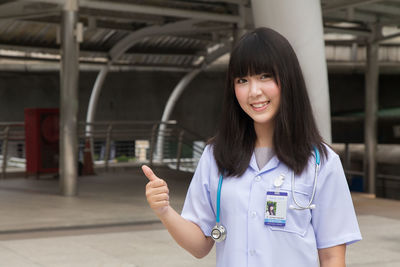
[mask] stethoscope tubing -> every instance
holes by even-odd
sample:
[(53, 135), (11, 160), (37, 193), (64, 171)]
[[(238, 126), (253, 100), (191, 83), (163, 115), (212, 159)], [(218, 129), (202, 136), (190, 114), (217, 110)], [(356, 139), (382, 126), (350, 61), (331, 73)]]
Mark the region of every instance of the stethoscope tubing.
[[(295, 207), (292, 205), (288, 208), (295, 210), (315, 209), (315, 205), (313, 204), (312, 203), (314, 199), (316, 191), (317, 182), (320, 165), (320, 157), (318, 149), (314, 146), (313, 148), (315, 153), (316, 163), (315, 171), (314, 175), (313, 188), (312, 194), (307, 206), (303, 206), (296, 200), (294, 190), (295, 192), (295, 177), (294, 172), (293, 170), (292, 177), (291, 190), (292, 194), (292, 198), (297, 207)], [(220, 224), (220, 204), (221, 194), (223, 179), (223, 174), (221, 173), (219, 177), (219, 180), (217, 192), (216, 215), (216, 226), (213, 228), (217, 228), (222, 234), (223, 231), (226, 236), (225, 228), (221, 225)], [(226, 238), (220, 238), (216, 239), (213, 240), (217, 241), (221, 241), (225, 239)], [(218, 227), (222, 227), (222, 231), (220, 228)]]
[(302, 206), (301, 204), (297, 202), (294, 191), (295, 185), (294, 171), (293, 170), (292, 177), (292, 181), (291, 186), (292, 196), (293, 200), (297, 207), (290, 206), (289, 209), (299, 210), (312, 209), (316, 207), (311, 203), (313, 202), (315, 195), (318, 177), (318, 174), (320, 166), (320, 157), (318, 149), (314, 146), (313, 148), (315, 153), (316, 163), (314, 178), (313, 183), (313, 189), (312, 194), (310, 200), (306, 206)]
[(294, 171), (292, 174), (292, 184), (291, 188), (292, 194), (292, 198), (297, 207), (292, 206), (292, 204), (289, 208), (291, 209), (298, 210), (312, 209), (316, 207), (312, 203), (313, 201), (315, 196), (316, 188), (318, 178), (319, 166), (321, 165), (317, 165), (315, 169), (315, 173), (313, 185), (313, 189), (311, 197), (309, 202), (308, 205), (304, 206), (297, 202), (294, 191), (295, 185)]
[(221, 192), (222, 188), (223, 176), (221, 172), (219, 179), (218, 187), (217, 192), (217, 203), (216, 207), (217, 211), (216, 218), (216, 223), (219, 224), (220, 222), (220, 204)]

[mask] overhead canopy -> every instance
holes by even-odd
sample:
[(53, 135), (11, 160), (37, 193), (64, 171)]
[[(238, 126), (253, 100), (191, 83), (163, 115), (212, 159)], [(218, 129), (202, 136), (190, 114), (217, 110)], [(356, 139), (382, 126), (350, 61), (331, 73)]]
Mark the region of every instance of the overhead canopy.
[[(132, 33), (145, 28), (155, 27), (182, 21), (188, 21), (167, 32), (150, 33), (140, 38), (121, 56), (113, 62), (115, 66), (161, 67), (185, 70), (200, 67), (205, 59), (205, 55), (211, 50), (217, 49), (221, 43), (226, 43), (232, 37), (233, 25), (239, 21), (237, 4), (209, 2), (200, 3), (181, 1), (146, 1), (146, 5), (138, 4), (144, 1), (90, 1), (80, 0), (79, 21), (83, 26), (83, 41), (81, 45), (80, 62), (91, 64), (104, 64), (111, 58), (113, 53), (118, 53), (118, 44)], [(63, 1), (30, 0), (14, 1), (0, 0), (0, 59), (15, 59), (53, 61), (59, 61), (59, 39), (58, 34), (61, 20), (60, 13)]]
[[(81, 45), (80, 61), (83, 69), (97, 69), (112, 58), (111, 50), (125, 38), (136, 31), (153, 26), (160, 26), (186, 20), (192, 22), (165, 33), (158, 33), (141, 38), (121, 56), (113, 62), (114, 69), (152, 69), (179, 70), (186, 71), (201, 67), (207, 53), (219, 47), (223, 43), (232, 42), (237, 27), (253, 28), (250, 9), (251, 1), (243, 0), (198, 0), (194, 1), (172, 0), (79, 0), (79, 20), (83, 27), (83, 41)], [(359, 66), (365, 59), (363, 47), (371, 31), (371, 24), (378, 22), (383, 26), (383, 32), (381, 49), (385, 49), (381, 59), (386, 66), (392, 67), (400, 65), (400, 57), (398, 51), (400, 31), (396, 28), (400, 23), (400, 1), (368, 0), (322, 0), (328, 66), (340, 68)], [(0, 62), (3, 69), (18, 69), (18, 64), (23, 66), (21, 70), (51, 68), (53, 62), (55, 69), (59, 60), (59, 33), (63, 0), (0, 0)], [(353, 44), (358, 44), (358, 52), (354, 49)], [(32, 64), (39, 60), (41, 64)]]

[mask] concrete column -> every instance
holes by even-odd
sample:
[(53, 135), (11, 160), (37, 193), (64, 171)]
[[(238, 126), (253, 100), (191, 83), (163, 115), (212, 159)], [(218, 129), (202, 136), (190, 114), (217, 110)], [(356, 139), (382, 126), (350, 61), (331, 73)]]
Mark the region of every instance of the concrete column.
[(377, 139), (377, 123), (378, 101), (378, 90), (379, 68), (378, 59), (379, 61), (379, 44), (372, 39), (367, 45), (367, 63), (365, 77), (365, 91), (366, 95), (365, 100), (365, 115), (364, 138), (365, 149), (364, 158), (364, 191), (375, 195), (376, 192), (375, 188), (376, 174), (376, 161)]
[(78, 115), (78, 91), (79, 69), (79, 47), (75, 32), (78, 18), (78, 0), (66, 0), (62, 13), (61, 44), (60, 98), (60, 183), (61, 191), (64, 196), (73, 196), (77, 195), (77, 181), (78, 159), (78, 133), (77, 129), (78, 123), (77, 119)]
[(327, 70), (323, 32), (323, 26), (320, 1), (314, 0), (251, 0), (255, 27), (265, 26), (276, 30), (287, 38), (296, 52), (303, 72), (314, 114), (319, 131), (326, 142), (331, 143), (331, 129), (330, 108)]

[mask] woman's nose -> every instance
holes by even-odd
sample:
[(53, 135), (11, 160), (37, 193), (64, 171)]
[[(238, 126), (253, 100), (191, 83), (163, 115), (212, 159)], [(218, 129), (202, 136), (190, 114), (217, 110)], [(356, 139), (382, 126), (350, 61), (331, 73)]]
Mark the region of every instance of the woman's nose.
[(258, 83), (253, 81), (249, 83), (250, 88), (249, 89), (249, 95), (252, 96), (257, 96), (261, 94), (261, 90)]

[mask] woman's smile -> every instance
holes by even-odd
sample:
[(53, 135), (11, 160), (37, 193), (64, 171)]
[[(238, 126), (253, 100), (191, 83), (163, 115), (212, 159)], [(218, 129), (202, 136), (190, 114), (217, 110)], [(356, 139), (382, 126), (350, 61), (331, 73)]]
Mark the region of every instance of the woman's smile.
[(252, 107), (254, 111), (259, 112), (265, 110), (270, 103), (272, 101), (265, 101), (263, 102), (259, 102), (250, 104)]

